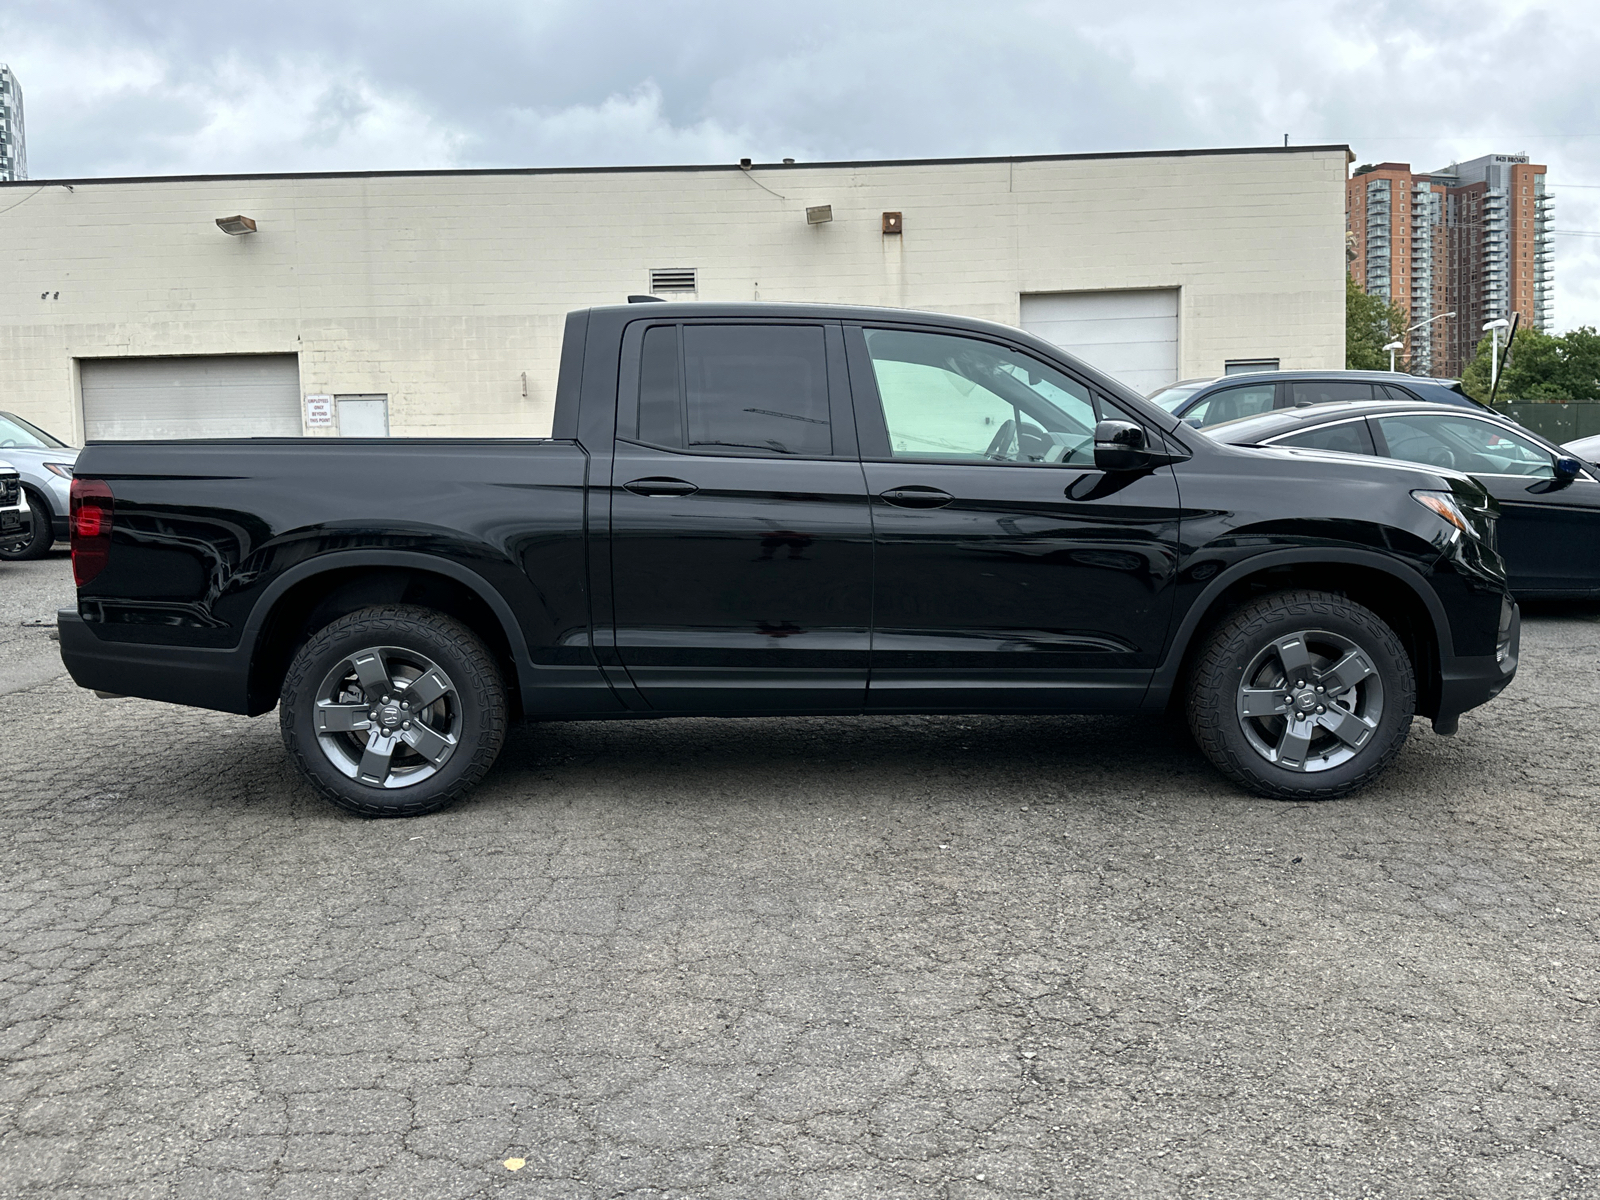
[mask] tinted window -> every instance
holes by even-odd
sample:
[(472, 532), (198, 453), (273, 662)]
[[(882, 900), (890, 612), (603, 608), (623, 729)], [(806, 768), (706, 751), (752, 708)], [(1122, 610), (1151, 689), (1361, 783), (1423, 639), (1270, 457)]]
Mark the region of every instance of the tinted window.
[(1379, 398), (1403, 402), (1415, 402), (1417, 398), (1403, 389), (1392, 385), (1376, 385), (1376, 391), (1380, 393)]
[(1224, 389), (1208, 396), (1182, 414), (1184, 420), (1197, 427), (1207, 427), (1273, 410), (1276, 385), (1270, 382)]
[(658, 326), (647, 330), (642, 344), (640, 366), (640, 389), (638, 409), (638, 435), (640, 440), (657, 445), (681, 448), (684, 444), (683, 414), (677, 326)]
[(1295, 405), (1331, 402), (1363, 402), (1373, 400), (1372, 387), (1369, 383), (1346, 381), (1311, 381), (1297, 380), (1291, 382), (1291, 403)]
[(1275, 439), (1272, 445), (1361, 454), (1374, 454), (1375, 450), (1369, 430), (1364, 420), (1354, 420), (1309, 430), (1287, 437)]
[(1035, 358), (986, 342), (948, 335), (869, 329), (865, 334), (879, 390), (892, 453), (895, 458), (967, 459), (974, 461), (1093, 464), (1093, 430), (1099, 413), (1089, 389)]
[(682, 328), (688, 447), (779, 455), (828, 456), (832, 451), (823, 329), (816, 326), (688, 326)]
[(1535, 443), (1488, 421), (1445, 415), (1409, 415), (1377, 419), (1392, 458), (1479, 474), (1499, 474), (1553, 478), (1553, 456)]

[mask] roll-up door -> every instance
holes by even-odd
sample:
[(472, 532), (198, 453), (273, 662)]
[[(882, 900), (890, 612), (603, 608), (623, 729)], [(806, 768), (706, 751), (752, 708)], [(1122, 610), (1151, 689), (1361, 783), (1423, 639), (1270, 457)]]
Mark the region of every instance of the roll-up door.
[(255, 355), (82, 359), (79, 367), (86, 439), (125, 440), (270, 436), (300, 436), (302, 431), (297, 355)]
[(1023, 328), (1059, 346), (1120, 381), (1144, 396), (1178, 379), (1178, 289), (1144, 289), (1025, 295), (1021, 299), (1021, 321)]

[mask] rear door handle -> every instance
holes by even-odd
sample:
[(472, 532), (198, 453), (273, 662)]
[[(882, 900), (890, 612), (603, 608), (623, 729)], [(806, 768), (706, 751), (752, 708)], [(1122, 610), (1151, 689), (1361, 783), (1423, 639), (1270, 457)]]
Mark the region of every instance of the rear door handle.
[(626, 489), (635, 494), (643, 496), (685, 496), (693, 494), (699, 490), (697, 486), (687, 481), (669, 477), (649, 477), (633, 480), (623, 485)]
[(936, 508), (946, 506), (954, 500), (953, 495), (938, 489), (924, 486), (915, 485), (890, 489), (880, 493), (880, 497), (892, 505), (910, 508)]

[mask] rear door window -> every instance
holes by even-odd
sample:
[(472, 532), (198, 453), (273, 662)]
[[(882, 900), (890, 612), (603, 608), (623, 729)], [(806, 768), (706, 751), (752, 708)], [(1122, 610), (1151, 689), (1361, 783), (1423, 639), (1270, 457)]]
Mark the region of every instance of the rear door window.
[(1365, 420), (1358, 419), (1320, 427), (1273, 440), (1270, 445), (1370, 455), (1375, 454), (1374, 442)]
[(1243, 417), (1256, 415), (1273, 410), (1276, 387), (1274, 383), (1268, 382), (1222, 389), (1204, 398), (1183, 414), (1183, 420), (1199, 428), (1214, 426)]
[(1371, 383), (1339, 380), (1295, 380), (1290, 382), (1291, 404), (1296, 405), (1336, 402), (1365, 402), (1373, 399), (1373, 389)]
[(694, 325), (653, 327), (646, 332), (641, 346), (637, 427), (639, 440), (658, 446), (697, 452), (765, 456), (828, 457), (833, 451), (824, 330), (818, 325)]

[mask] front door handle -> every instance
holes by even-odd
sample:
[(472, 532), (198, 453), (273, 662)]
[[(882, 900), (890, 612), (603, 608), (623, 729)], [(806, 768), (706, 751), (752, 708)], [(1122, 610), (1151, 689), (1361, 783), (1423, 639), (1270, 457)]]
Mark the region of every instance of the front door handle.
[(910, 508), (938, 508), (950, 504), (955, 498), (950, 494), (935, 488), (917, 485), (890, 489), (880, 493), (880, 497), (892, 505)]
[(648, 477), (627, 482), (623, 486), (632, 493), (643, 496), (688, 496), (698, 491), (698, 486), (680, 479), (668, 477)]

